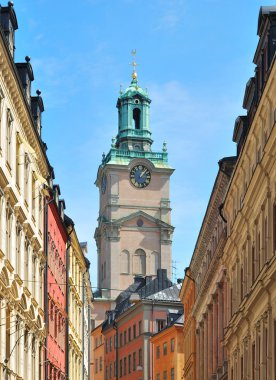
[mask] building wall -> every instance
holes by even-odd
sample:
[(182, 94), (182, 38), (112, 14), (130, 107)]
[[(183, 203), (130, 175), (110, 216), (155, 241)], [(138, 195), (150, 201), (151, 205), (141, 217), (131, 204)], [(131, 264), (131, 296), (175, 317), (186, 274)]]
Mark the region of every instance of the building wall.
[[(116, 379), (117, 367), (117, 363), (116, 359), (117, 357), (116, 353), (117, 347), (117, 333), (116, 324), (115, 326), (111, 326), (106, 330), (103, 332), (104, 342), (105, 342), (104, 347), (104, 378), (107, 379), (111, 380), (112, 379)], [(118, 363), (119, 365), (119, 360)]]
[(275, 153), (276, 130), (275, 126), (276, 92), (275, 78), (276, 72), (276, 65), (274, 60), (271, 67), (252, 121), (245, 144), (239, 158), (225, 201), (225, 211), (228, 222), (228, 237), (223, 259), (228, 272), (227, 281), (227, 328), (225, 336), (225, 342), (229, 357), (229, 370), (232, 380), (243, 378), (260, 379), (274, 379), (276, 371), (275, 341), (276, 333), (276, 290), (274, 276), (276, 270), (275, 253), (276, 230), (275, 226), (276, 214), (275, 210), (276, 196), (276, 176)]
[[(73, 380), (82, 380), (83, 374), (83, 294), (84, 290), (83, 283), (83, 279), (86, 268), (84, 256), (76, 233), (71, 227), (67, 228), (71, 238), (71, 244), (69, 250), (69, 276), (68, 280), (69, 292), (69, 313), (68, 317), (69, 323), (69, 378)], [(89, 334), (86, 338), (89, 339)]]
[[(31, 114), (27, 98), (19, 81), (16, 69), (3, 32), (0, 27), (0, 58), (1, 62), (0, 73), (0, 318), (1, 322), (0, 331), (0, 378), (8, 378), (13, 380), (19, 377), (25, 380), (43, 379), (41, 364), (43, 360), (45, 330), (44, 326), (43, 281), (45, 258), (43, 247), (44, 232), (43, 217), (44, 198), (42, 192), (43, 185), (49, 174), (49, 169), (44, 151)], [(13, 12), (12, 4), (8, 8)]]
[(102, 330), (102, 325), (99, 325), (99, 326), (92, 330), (91, 333), (91, 361), (92, 365), (91, 372), (91, 380), (100, 380), (104, 379), (105, 369), (105, 364), (104, 360), (105, 354), (105, 344), (104, 337), (101, 330)]
[(175, 324), (167, 328), (154, 335), (151, 339), (153, 346), (153, 379), (160, 380), (166, 379), (169, 380), (175, 380), (183, 378), (184, 353), (183, 340), (183, 324)]
[[(188, 271), (183, 285), (182, 294), (184, 305), (184, 313), (187, 317), (184, 323), (185, 336), (184, 340), (185, 344), (185, 378), (189, 379), (193, 376), (201, 380), (209, 380), (212, 376), (216, 376), (220, 379), (227, 375), (227, 360), (226, 353), (223, 343), (223, 339), (224, 329), (226, 325), (225, 314), (226, 271), (220, 260), (226, 241), (226, 225), (218, 208), (222, 205), (229, 182), (236, 160), (235, 158), (231, 157), (220, 160), (219, 169), (213, 188), (194, 251)], [(195, 285), (193, 301), (193, 287), (192, 282)], [(193, 353), (194, 346), (196, 350), (195, 356)]]
[(105, 364), (107, 371), (107, 375), (106, 380), (115, 380), (114, 372), (110, 378), (110, 364), (114, 364), (116, 360), (116, 351), (113, 347), (110, 351), (110, 338), (114, 339), (115, 331), (111, 326), (116, 326), (118, 337), (118, 349), (117, 353), (118, 367), (118, 377), (127, 380), (138, 380), (142, 378), (148, 380), (152, 378), (153, 374), (153, 357), (152, 344), (150, 341), (150, 336), (159, 330), (161, 320), (163, 328), (166, 326), (168, 313), (168, 309), (177, 311), (183, 306), (178, 302), (163, 302), (144, 300), (138, 303), (121, 314), (112, 325), (107, 324), (107, 327), (103, 327), (103, 334), (105, 338)]
[[(171, 277), (171, 245), (173, 229), (170, 225), (171, 221), (171, 214), (169, 194), (169, 180), (173, 170), (166, 168), (157, 168), (147, 159), (142, 163), (151, 169), (151, 183), (144, 189), (137, 189), (130, 182), (129, 174), (130, 168), (138, 162), (136, 158), (127, 165), (111, 165), (107, 164), (104, 170), (106, 178), (106, 190), (104, 194), (100, 191), (100, 222), (95, 234), (98, 251), (98, 287), (103, 290), (103, 297), (115, 299), (119, 295), (120, 291), (128, 287), (132, 283), (134, 274), (155, 275), (158, 268), (167, 269), (168, 277)], [(104, 222), (112, 220), (114, 224)], [(145, 264), (140, 264), (141, 259)]]
[(66, 348), (65, 344), (66, 322), (67, 317), (66, 308), (66, 252), (67, 234), (57, 205), (54, 198), (47, 199), (48, 207), (48, 260), (48, 282), (47, 286), (48, 294), (48, 324), (47, 347), (48, 373), (49, 380), (56, 378), (65, 379), (65, 372)]
[[(89, 270), (90, 263), (86, 259), (86, 270), (84, 276), (83, 284), (84, 292), (83, 317), (83, 369), (84, 377), (83, 375), (84, 380), (90, 380), (90, 356), (91, 344), (90, 340), (91, 324), (91, 317), (92, 295), (92, 287), (90, 279)], [(87, 253), (87, 250), (84, 252)]]
[(180, 298), (183, 304), (184, 308), (185, 316), (183, 328), (183, 344), (184, 362), (183, 373), (184, 379), (191, 380), (195, 380), (196, 378), (196, 327), (195, 319), (192, 313), (193, 308), (195, 300), (195, 283), (191, 275), (190, 270), (186, 270), (186, 274), (190, 277), (185, 276), (182, 286), (180, 294)]

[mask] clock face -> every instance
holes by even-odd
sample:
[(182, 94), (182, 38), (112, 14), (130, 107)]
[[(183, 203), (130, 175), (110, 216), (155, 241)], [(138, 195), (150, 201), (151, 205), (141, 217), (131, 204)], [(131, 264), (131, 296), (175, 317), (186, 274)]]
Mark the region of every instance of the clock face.
[(130, 181), (135, 187), (140, 188), (144, 188), (149, 185), (151, 178), (151, 174), (149, 170), (146, 166), (142, 165), (137, 165), (133, 167), (130, 172)]
[(101, 190), (102, 194), (104, 194), (106, 190), (106, 175), (104, 174), (102, 178), (101, 186)]

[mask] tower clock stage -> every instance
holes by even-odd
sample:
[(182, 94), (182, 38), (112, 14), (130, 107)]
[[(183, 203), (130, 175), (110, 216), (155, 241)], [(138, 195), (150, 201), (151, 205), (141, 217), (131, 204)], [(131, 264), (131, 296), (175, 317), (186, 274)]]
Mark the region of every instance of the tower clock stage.
[(158, 268), (166, 269), (169, 277), (171, 276), (171, 254), (172, 234), (174, 229), (171, 225), (171, 214), (169, 189), (170, 179), (173, 169), (169, 166), (167, 150), (165, 142), (161, 152), (153, 152), (151, 148), (152, 143), (149, 119), (150, 100), (147, 91), (138, 86), (137, 74), (135, 70), (135, 63), (131, 84), (126, 90), (121, 92), (117, 102), (118, 114), (118, 132), (116, 138), (113, 138), (110, 150), (107, 155), (103, 157), (97, 173), (96, 185), (99, 189), (100, 198), (98, 224), (95, 233), (98, 257), (98, 298), (112, 302), (119, 294), (123, 290), (133, 283), (134, 276), (156, 276)]

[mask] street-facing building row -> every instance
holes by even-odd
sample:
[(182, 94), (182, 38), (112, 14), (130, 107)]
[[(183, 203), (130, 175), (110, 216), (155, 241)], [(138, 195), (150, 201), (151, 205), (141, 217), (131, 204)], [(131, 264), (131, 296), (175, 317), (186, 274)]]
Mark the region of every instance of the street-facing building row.
[(276, 82), (275, 42), (276, 34), (276, 6), (261, 7), (258, 20), (258, 32), (259, 40), (253, 61), (256, 65), (255, 74), (246, 84), (243, 106), (247, 112), (235, 120), (233, 140), (237, 145), (237, 156), (224, 158), (219, 163), (219, 169), (195, 248), (181, 291), (181, 298), (184, 304), (185, 319), (184, 324), (184, 378), (205, 380), (214, 379), (231, 379), (274, 380), (276, 371), (276, 210)]
[(45, 144), (41, 135), (41, 121), (44, 108), (40, 90), (32, 97), (31, 86), (34, 76), (29, 56), (25, 58), (25, 62), (14, 63), (15, 33), (18, 25), (13, 3), (9, 2), (7, 6), (0, 7), (0, 379), (10, 380), (21, 379), (27, 380), (48, 379), (71, 380), (89, 379), (89, 348), (90, 308), (92, 296), (89, 274), (89, 262), (86, 257), (87, 245), (79, 242), (72, 220), (64, 214), (65, 202), (61, 199), (59, 186), (53, 184), (54, 172), (47, 157)]
[(99, 188), (100, 200), (98, 226), (95, 232), (98, 254), (98, 291), (94, 293), (93, 314), (96, 326), (92, 332), (91, 357), (91, 379), (96, 380), (132, 379), (157, 380), (223, 380), (275, 380), (276, 368), (276, 123), (276, 6), (261, 7), (258, 22), (259, 41), (253, 60), (256, 66), (255, 74), (246, 84), (243, 106), (247, 113), (235, 120), (233, 139), (237, 146), (237, 155), (220, 159), (217, 175), (189, 266), (186, 270), (182, 286), (170, 283), (171, 248), (173, 228), (170, 223), (169, 181), (173, 170), (168, 163), (167, 148), (165, 143), (162, 152), (153, 152), (149, 118), (150, 99), (147, 92), (138, 85), (135, 60), (131, 84), (118, 98), (118, 134), (112, 141), (111, 149), (102, 159), (97, 175), (96, 184)]

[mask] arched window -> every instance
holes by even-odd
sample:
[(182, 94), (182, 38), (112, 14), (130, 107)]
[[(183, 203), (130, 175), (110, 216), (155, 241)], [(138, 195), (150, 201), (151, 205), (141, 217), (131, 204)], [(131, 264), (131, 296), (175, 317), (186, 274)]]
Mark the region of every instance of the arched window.
[(134, 108), (133, 111), (133, 116), (134, 128), (136, 129), (140, 129), (140, 116), (141, 112), (139, 108)]
[(161, 268), (160, 267), (160, 256), (158, 252), (152, 252), (150, 258), (150, 270), (152, 275), (156, 275), (157, 273), (157, 269)]
[(146, 273), (146, 255), (145, 251), (141, 249), (137, 249), (134, 256), (134, 274), (140, 274), (145, 275)]
[(121, 252), (121, 257), (120, 261), (121, 273), (127, 273), (128, 275), (129, 271), (129, 252), (126, 250), (125, 250)]

